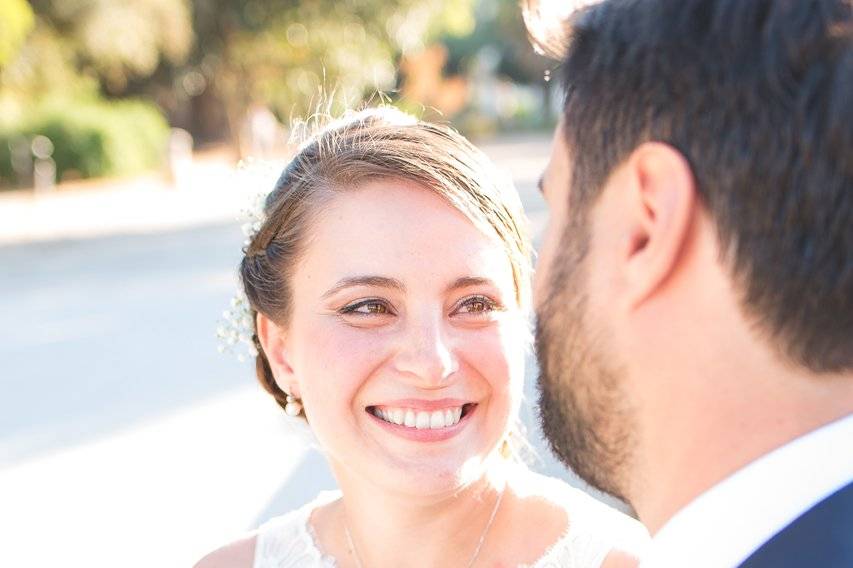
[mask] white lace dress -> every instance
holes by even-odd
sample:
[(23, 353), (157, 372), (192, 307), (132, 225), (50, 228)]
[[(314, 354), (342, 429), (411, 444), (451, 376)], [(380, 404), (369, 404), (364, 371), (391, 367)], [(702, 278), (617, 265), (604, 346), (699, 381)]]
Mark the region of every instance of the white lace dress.
[[(520, 568), (599, 568), (608, 552), (615, 546), (640, 555), (648, 538), (648, 533), (638, 522), (601, 503), (582, 492), (556, 480), (546, 478), (547, 484), (543, 489), (548, 490), (549, 498), (563, 502), (570, 516), (570, 522), (567, 530), (534, 564)], [(254, 562), (254, 568), (338, 568), (335, 559), (321, 552), (309, 521), (312, 511), (316, 508), (340, 498), (339, 491), (321, 492), (314, 500), (298, 509), (264, 523), (257, 531)]]

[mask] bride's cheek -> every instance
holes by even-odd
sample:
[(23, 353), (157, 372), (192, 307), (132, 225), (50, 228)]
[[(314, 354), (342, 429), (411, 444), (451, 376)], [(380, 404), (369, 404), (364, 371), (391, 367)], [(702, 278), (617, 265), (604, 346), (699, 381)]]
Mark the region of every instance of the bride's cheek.
[(387, 357), (387, 339), (381, 335), (364, 329), (345, 328), (341, 326), (318, 326), (313, 332), (306, 343), (311, 346), (308, 350), (306, 363), (312, 370), (308, 380), (314, 383), (308, 387), (315, 392), (322, 393), (322, 396), (337, 406), (346, 406), (359, 390), (373, 375)]
[(462, 356), (475, 371), (477, 376), (486, 382), (489, 389), (496, 398), (504, 398), (510, 395), (515, 382), (523, 378), (519, 376), (524, 367), (516, 364), (515, 359), (514, 347), (506, 345), (498, 334), (492, 334), (476, 338), (469, 338), (464, 346)]

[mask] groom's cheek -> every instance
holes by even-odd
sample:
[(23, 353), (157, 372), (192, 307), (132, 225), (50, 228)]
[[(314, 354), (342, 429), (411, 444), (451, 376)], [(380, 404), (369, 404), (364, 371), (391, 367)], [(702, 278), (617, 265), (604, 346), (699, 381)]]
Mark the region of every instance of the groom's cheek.
[(542, 241), (538, 255), (533, 284), (534, 306), (538, 314), (554, 290), (550, 286), (559, 284), (552, 282), (553, 274), (556, 269), (555, 263), (559, 261), (559, 253), (561, 245), (561, 236), (564, 232), (563, 221), (557, 218), (553, 210), (544, 231)]
[(534, 307), (538, 315), (542, 304), (547, 296), (547, 284), (550, 272), (550, 266), (553, 248), (550, 242), (550, 237), (551, 227), (550, 223), (545, 232), (545, 237), (541, 248), (534, 275), (533, 292)]

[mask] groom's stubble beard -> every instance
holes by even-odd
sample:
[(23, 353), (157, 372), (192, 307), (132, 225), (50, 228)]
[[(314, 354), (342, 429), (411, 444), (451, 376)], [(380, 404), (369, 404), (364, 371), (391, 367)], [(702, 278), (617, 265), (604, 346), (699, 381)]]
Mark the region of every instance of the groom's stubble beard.
[(540, 418), (543, 430), (554, 453), (579, 476), (592, 486), (625, 501), (629, 498), (629, 466), (634, 445), (634, 419), (623, 391), (624, 374), (608, 348), (606, 328), (591, 315), (587, 285), (589, 226), (582, 217), (571, 220), (563, 235), (560, 250), (555, 256), (551, 269), (551, 276), (545, 284), (545, 298), (537, 307), (536, 348), (540, 369), (538, 384)]

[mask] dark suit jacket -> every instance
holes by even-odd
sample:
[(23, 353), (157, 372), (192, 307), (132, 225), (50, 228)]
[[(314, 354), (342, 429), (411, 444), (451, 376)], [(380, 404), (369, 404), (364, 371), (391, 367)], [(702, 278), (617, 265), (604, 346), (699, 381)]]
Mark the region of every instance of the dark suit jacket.
[[(807, 511), (763, 545), (742, 564), (741, 568), (853, 568), (853, 481)], [(852, 447), (845, 451), (853, 451)]]

